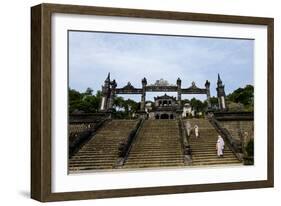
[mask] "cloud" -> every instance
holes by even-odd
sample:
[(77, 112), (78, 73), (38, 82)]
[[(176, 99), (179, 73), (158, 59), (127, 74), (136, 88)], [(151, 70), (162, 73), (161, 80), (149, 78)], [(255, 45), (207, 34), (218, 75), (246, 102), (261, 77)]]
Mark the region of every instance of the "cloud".
[(206, 80), (211, 81), (211, 94), (216, 95), (215, 87), (216, 87), (217, 74), (220, 73), (223, 79), (227, 93), (232, 91), (237, 88), (253, 83), (253, 40), (247, 40), (228, 39), (214, 38), (184, 37), (146, 35), (120, 34), (88, 32), (70, 32), (69, 39), (69, 73), (70, 87), (82, 91), (91, 86), (95, 91), (100, 89), (103, 82), (109, 71), (112, 77), (117, 81), (118, 87), (123, 87), (129, 80), (135, 87), (141, 87), (141, 78), (146, 77), (149, 83), (153, 83), (158, 79), (162, 78), (167, 80), (174, 85), (177, 78), (181, 77), (183, 87), (189, 87), (192, 81), (196, 82), (198, 86), (203, 87)]

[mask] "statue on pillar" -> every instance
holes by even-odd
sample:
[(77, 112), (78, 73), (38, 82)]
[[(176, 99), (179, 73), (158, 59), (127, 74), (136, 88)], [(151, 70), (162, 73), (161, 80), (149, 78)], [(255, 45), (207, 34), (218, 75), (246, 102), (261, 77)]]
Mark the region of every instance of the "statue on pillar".
[(210, 93), (210, 83), (207, 79), (205, 85), (206, 90), (207, 100), (208, 108), (210, 109), (211, 108)]
[(181, 88), (181, 80), (179, 77), (177, 80), (177, 88), (178, 100), (178, 104), (180, 108), (181, 106), (181, 97), (182, 93)]
[(144, 111), (145, 109), (146, 94), (146, 89), (147, 81), (145, 77), (142, 79), (142, 89), (141, 104), (141, 111)]
[(113, 107), (114, 101), (116, 94), (116, 90), (117, 84), (115, 80), (114, 78), (114, 80), (110, 82), (110, 86), (111, 86), (110, 90), (109, 101), (108, 108), (106, 109), (111, 110)]

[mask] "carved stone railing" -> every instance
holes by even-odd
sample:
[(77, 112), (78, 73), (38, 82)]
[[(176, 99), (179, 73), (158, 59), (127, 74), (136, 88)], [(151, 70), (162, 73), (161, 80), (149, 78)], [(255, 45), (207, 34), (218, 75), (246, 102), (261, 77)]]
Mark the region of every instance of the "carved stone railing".
[(102, 119), (101, 119), (94, 124), (93, 127), (90, 127), (81, 132), (78, 132), (73, 140), (74, 141), (69, 141), (69, 158), (73, 156), (80, 148), (94, 136), (97, 132), (106, 122), (110, 121), (110, 119), (106, 118)]
[(132, 147), (132, 145), (138, 135), (139, 132), (142, 127), (143, 123), (145, 120), (142, 118), (140, 118), (134, 129), (132, 129), (127, 138), (126, 138), (121, 142), (119, 143), (118, 150), (118, 157), (117, 161), (115, 165), (117, 168), (123, 165), (124, 165), (125, 161), (126, 161), (130, 151)]
[(243, 161), (243, 155), (242, 146), (242, 142), (236, 139), (234, 139), (227, 129), (223, 128), (220, 124), (218, 120), (213, 116), (208, 116), (209, 121), (214, 127), (217, 131), (223, 138), (226, 142), (226, 143), (235, 155), (240, 161)]
[(182, 147), (184, 155), (184, 161), (186, 165), (190, 165), (192, 162), (192, 154), (191, 149), (189, 143), (189, 137), (187, 135), (186, 129), (184, 124), (181, 118), (178, 120), (179, 128), (179, 132), (180, 134)]

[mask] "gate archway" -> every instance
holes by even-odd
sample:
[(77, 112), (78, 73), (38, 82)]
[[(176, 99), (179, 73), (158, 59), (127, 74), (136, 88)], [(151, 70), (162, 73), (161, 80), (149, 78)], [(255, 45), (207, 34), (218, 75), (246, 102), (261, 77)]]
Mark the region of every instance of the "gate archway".
[(119, 94), (136, 94), (141, 95), (141, 105), (140, 110), (144, 112), (145, 110), (146, 92), (177, 92), (177, 102), (180, 108), (182, 108), (181, 99), (182, 94), (206, 94), (207, 96), (208, 107), (211, 108), (210, 97), (210, 82), (207, 80), (205, 84), (205, 88), (198, 88), (193, 81), (191, 86), (187, 88), (181, 88), (181, 80), (182, 79), (178, 78), (175, 85), (170, 84), (166, 81), (162, 79), (158, 80), (153, 84), (147, 85), (146, 77), (142, 79), (142, 88), (135, 88), (130, 82), (125, 86), (121, 88), (117, 88), (117, 84), (115, 80), (111, 81), (109, 73), (108, 76), (104, 82), (104, 84), (102, 87), (102, 98), (100, 110), (105, 111), (112, 109), (115, 96)]

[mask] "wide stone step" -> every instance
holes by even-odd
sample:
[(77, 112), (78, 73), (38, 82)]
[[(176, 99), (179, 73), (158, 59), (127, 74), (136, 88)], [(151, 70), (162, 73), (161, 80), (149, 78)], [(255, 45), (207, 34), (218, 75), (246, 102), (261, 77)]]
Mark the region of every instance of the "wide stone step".
[[(198, 156), (196, 157), (200, 156), (204, 156), (208, 154), (217, 154), (217, 151), (215, 150), (212, 151), (208, 150), (210, 151), (199, 151), (193, 152), (195, 151), (190, 152), (192, 153), (192, 156)], [(224, 154), (227, 155), (233, 154), (234, 155), (232, 152), (233, 151), (225, 151)]]
[(86, 170), (100, 170), (109, 169), (113, 169), (113, 166), (79, 166), (71, 167), (70, 165), (69, 170), (73, 172), (77, 171)]
[(86, 167), (95, 167), (93, 166), (100, 167), (113, 167), (114, 165), (114, 163), (105, 163), (95, 162), (97, 163), (91, 162), (85, 162), (81, 163), (71, 163), (70, 162), (69, 167), (77, 167), (75, 166), (79, 167), (83, 167), (81, 166)]
[(182, 147), (177, 145), (173, 146), (168, 145), (158, 146), (153, 146), (155, 147), (151, 146), (147, 145), (148, 146), (144, 145), (146, 146), (140, 145), (139, 144), (136, 148), (136, 150), (138, 149), (143, 150), (141, 149), (154, 150), (175, 150), (173, 149), (177, 150), (181, 148)]
[[(213, 147), (209, 148), (192, 148), (191, 146), (191, 152), (195, 154), (196, 153), (212, 152), (217, 152), (216, 148)], [(232, 151), (228, 148), (226, 148), (225, 147), (224, 152), (231, 152), (232, 154)]]
[(193, 156), (192, 155), (192, 159), (201, 160), (205, 160), (203, 161), (210, 159), (224, 159), (233, 158), (237, 160), (238, 160), (236, 156), (233, 154), (224, 154), (224, 156), (222, 157), (218, 157), (217, 154), (209, 154), (209, 155)]
[(172, 158), (176, 159), (179, 158), (183, 158), (183, 155), (181, 154), (170, 153), (156, 154), (151, 153), (151, 154), (144, 155), (142, 154), (132, 154), (130, 157), (130, 159), (144, 158), (149, 159), (165, 159), (169, 158), (174, 159)]
[(113, 152), (105, 154), (103, 153), (99, 153), (95, 152), (97, 153), (89, 152), (80, 152), (73, 157), (91, 156), (95, 156), (100, 157), (106, 156), (104, 157), (110, 157), (117, 156), (118, 152), (117, 151), (115, 152), (113, 154)]
[(83, 160), (79, 159), (73, 159), (69, 161), (69, 164), (77, 164), (92, 163), (105, 164), (109, 163), (107, 164), (111, 163), (109, 164), (115, 163), (115, 160), (113, 159), (81, 159)]
[(216, 142), (198, 142), (196, 143), (190, 143), (190, 145), (195, 147), (198, 146), (198, 147), (205, 146), (214, 146), (215, 145), (216, 147)]
[(124, 168), (128, 168), (128, 166), (133, 166), (138, 168), (139, 167), (157, 167), (174, 166), (184, 166), (184, 162), (182, 161), (178, 162), (174, 161), (168, 161), (158, 162), (160, 161), (156, 162), (151, 162), (139, 161), (137, 162), (127, 162), (124, 167)]
[(164, 153), (168, 153), (173, 154), (181, 152), (181, 151), (180, 147), (179, 149), (169, 149), (169, 150), (164, 148), (162, 149), (148, 149), (143, 148), (139, 149), (135, 149), (132, 154), (134, 153), (137, 154), (135, 153), (144, 154), (150, 153), (148, 154), (155, 153), (153, 154), (157, 153), (155, 154), (159, 153), (163, 154)]
[(159, 163), (145, 163), (139, 164), (141, 163), (132, 164), (134, 163), (129, 164), (125, 164), (123, 168), (145, 168), (160, 167), (160, 168), (167, 167), (175, 167), (184, 166), (184, 163), (180, 163), (168, 162), (163, 162)]
[[(204, 146), (200, 147), (194, 147), (192, 148), (191, 146), (191, 150), (194, 151), (201, 151), (208, 150), (212, 150), (216, 151), (216, 148), (212, 146)], [(229, 148), (225, 148), (224, 152), (225, 151), (230, 151), (230, 149)]]
[(126, 162), (126, 164), (127, 166), (132, 165), (145, 165), (143, 166), (148, 165), (146, 166), (152, 165), (150, 166), (157, 165), (173, 165), (175, 166), (180, 165), (184, 165), (184, 164), (183, 160), (177, 161), (173, 160), (161, 161), (150, 161), (140, 160), (138, 161), (134, 161)]
[(160, 154), (158, 151), (148, 151), (144, 153), (143, 151), (137, 152), (139, 151), (131, 151), (129, 154), (130, 157), (136, 155), (148, 156), (153, 155), (167, 155), (165, 156), (174, 155), (172, 156), (177, 155), (182, 155), (182, 152), (180, 151), (168, 151), (164, 150), (163, 152), (162, 150)]
[(195, 166), (210, 165), (214, 165), (225, 164), (229, 164), (242, 165), (242, 163), (241, 163), (237, 160), (233, 161), (233, 160), (228, 161), (227, 160), (223, 161), (216, 161), (202, 162), (198, 162), (192, 163), (193, 166), (197, 165)]
[(192, 158), (193, 162), (206, 161), (218, 161), (233, 160), (238, 161), (236, 157), (234, 156), (230, 156), (226, 157), (228, 156), (220, 157), (215, 156), (213, 157), (196, 157), (196, 158), (194, 157)]
[(73, 157), (70, 159), (68, 160), (71, 161), (77, 161), (90, 160), (90, 159), (99, 161), (100, 160), (105, 160), (112, 161), (118, 158), (118, 156), (116, 155), (112, 156), (114, 155), (99, 156), (95, 156), (91, 155), (88, 156), (85, 155), (81, 156), (77, 156)]
[(119, 145), (117, 145), (115, 146), (104, 147), (98, 148), (99, 147), (93, 148), (83, 148), (82, 147), (81, 152), (84, 151), (91, 151), (89, 152), (94, 151), (107, 151), (118, 150)]

